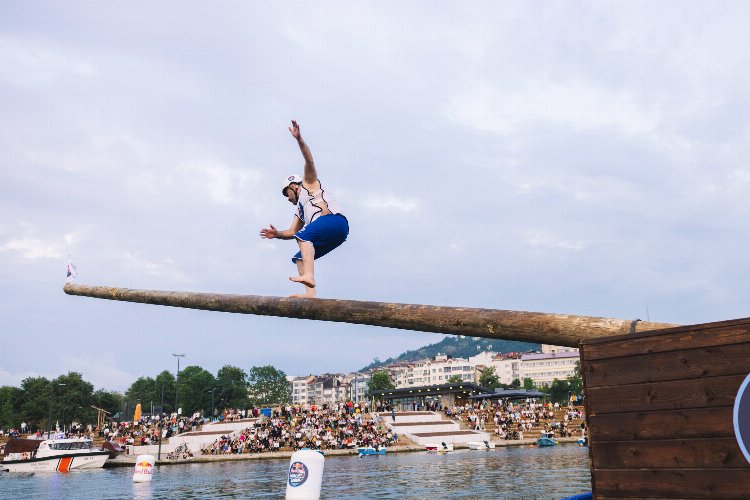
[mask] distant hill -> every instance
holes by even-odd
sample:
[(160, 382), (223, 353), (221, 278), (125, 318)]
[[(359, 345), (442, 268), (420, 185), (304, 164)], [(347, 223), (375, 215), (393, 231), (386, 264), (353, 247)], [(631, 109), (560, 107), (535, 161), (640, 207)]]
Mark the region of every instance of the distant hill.
[(540, 344), (515, 341), (454, 336), (446, 336), (442, 341), (413, 350), (407, 351), (395, 358), (389, 358), (383, 361), (377, 358), (370, 364), (360, 370), (365, 371), (381, 367), (395, 362), (409, 362), (427, 358), (433, 358), (438, 354), (445, 354), (452, 358), (467, 358), (488, 350), (500, 353), (536, 351), (540, 350)]

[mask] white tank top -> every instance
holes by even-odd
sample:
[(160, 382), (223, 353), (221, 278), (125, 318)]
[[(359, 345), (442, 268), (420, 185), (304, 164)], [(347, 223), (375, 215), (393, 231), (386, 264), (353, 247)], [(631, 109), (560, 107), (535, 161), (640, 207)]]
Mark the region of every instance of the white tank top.
[(314, 221), (326, 207), (333, 214), (337, 214), (341, 213), (340, 209), (333, 195), (322, 187), (322, 183), (320, 183), (321, 188), (313, 192), (308, 191), (303, 185), (300, 185), (296, 216), (303, 221), (305, 226)]

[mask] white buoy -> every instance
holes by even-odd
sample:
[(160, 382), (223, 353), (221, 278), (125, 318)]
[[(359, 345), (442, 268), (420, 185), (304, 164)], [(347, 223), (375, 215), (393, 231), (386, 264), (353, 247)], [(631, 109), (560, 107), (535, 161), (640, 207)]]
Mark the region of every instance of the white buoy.
[(287, 481), (286, 496), (286, 500), (319, 500), (322, 484), (322, 478), (324, 466), (324, 457), (320, 452), (313, 450), (299, 450), (291, 456), (290, 464)]
[(132, 478), (133, 482), (148, 482), (152, 480), (155, 461), (155, 457), (151, 455), (139, 455), (136, 459), (135, 469)]

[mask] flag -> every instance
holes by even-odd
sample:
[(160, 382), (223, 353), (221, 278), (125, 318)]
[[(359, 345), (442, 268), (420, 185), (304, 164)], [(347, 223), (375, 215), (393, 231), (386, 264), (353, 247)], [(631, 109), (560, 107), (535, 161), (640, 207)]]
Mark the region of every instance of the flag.
[(76, 278), (78, 274), (75, 266), (70, 259), (69, 259), (67, 267), (67, 277), (66, 282), (70, 283), (71, 282), (72, 282), (74, 278)]

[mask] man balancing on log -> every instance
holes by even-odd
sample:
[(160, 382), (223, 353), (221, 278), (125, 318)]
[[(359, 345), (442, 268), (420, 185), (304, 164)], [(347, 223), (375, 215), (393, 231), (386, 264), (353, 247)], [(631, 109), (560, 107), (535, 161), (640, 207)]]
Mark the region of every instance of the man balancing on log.
[(283, 180), (282, 193), (297, 208), (291, 226), (286, 230), (278, 230), (272, 225), (268, 228), (261, 229), (260, 237), (270, 239), (296, 239), (300, 250), (292, 258), (292, 262), (297, 264), (299, 276), (291, 276), (290, 280), (304, 285), (306, 293), (290, 295), (294, 297), (315, 297), (314, 260), (320, 258), (339, 246), (346, 240), (349, 230), (348, 222), (339, 209), (338, 205), (329, 191), (324, 189), (318, 177), (310, 150), (302, 138), (299, 126), (296, 121), (292, 121), (292, 125), (289, 130), (298, 143), (305, 162), (303, 175), (290, 175)]

